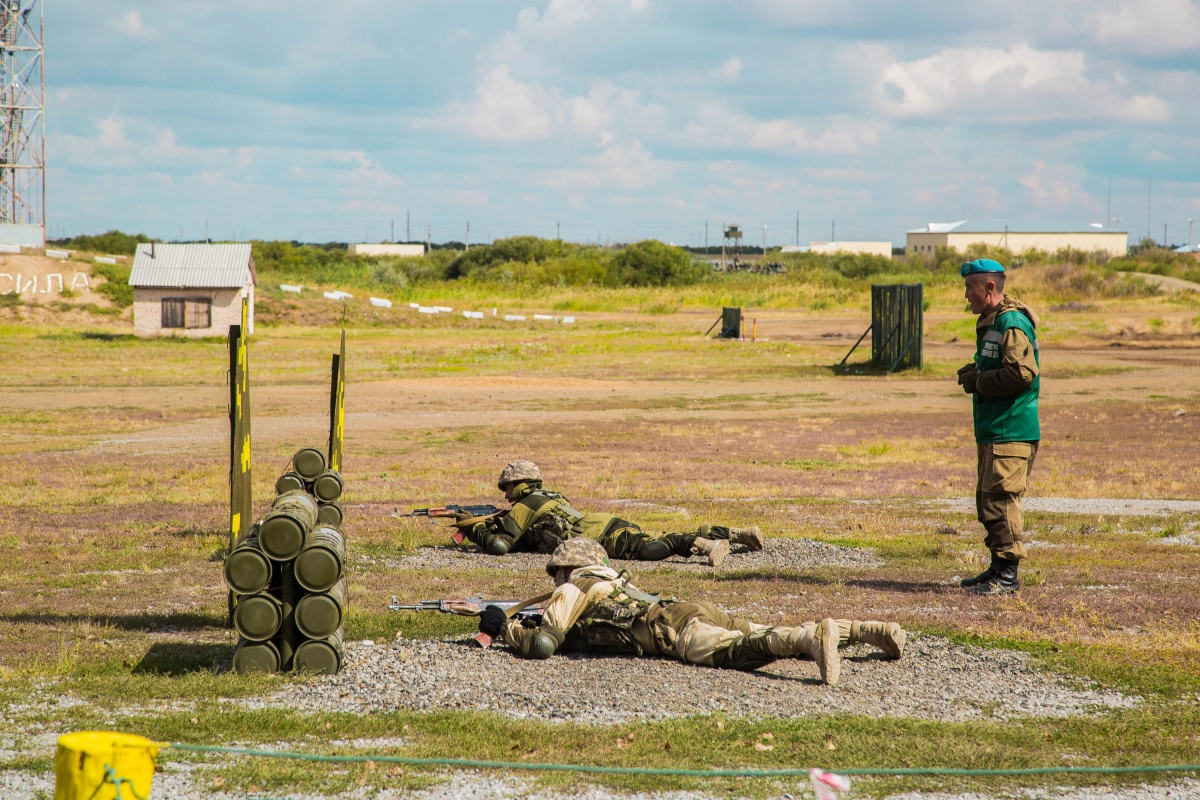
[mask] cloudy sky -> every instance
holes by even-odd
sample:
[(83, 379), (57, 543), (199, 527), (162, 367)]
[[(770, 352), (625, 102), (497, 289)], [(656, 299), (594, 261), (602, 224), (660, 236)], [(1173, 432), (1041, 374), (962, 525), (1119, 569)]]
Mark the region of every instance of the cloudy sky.
[(1112, 183), (1112, 212), (1133, 235), (1187, 241), (1187, 217), (1200, 217), (1200, 0), (987, 0), (915, 3), (832, 0), (473, 0), (186, 0), (46, 0), (48, 224), (54, 236), (117, 228), (171, 238), (214, 237), (353, 241), (404, 238), (408, 213), (412, 239), (461, 240), (470, 221), (472, 242), (525, 232), (582, 241), (658, 238), (683, 244), (717, 243), (721, 222), (746, 225), (750, 241), (783, 244), (801, 240), (837, 238), (903, 240), (903, 231), (929, 222), (970, 218), (1104, 222)]

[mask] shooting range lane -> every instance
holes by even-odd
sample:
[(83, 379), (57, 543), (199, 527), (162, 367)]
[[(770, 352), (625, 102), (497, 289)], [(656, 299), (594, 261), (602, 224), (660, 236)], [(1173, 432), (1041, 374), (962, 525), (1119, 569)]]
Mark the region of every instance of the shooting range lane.
[[(1141, 700), (1114, 691), (1080, 687), (1078, 682), (1041, 670), (1029, 657), (1015, 651), (984, 650), (953, 644), (941, 637), (912, 635), (902, 660), (887, 662), (865, 645), (842, 649), (842, 679), (835, 688), (819, 684), (815, 665), (809, 660), (783, 660), (755, 672), (709, 669), (664, 659), (558, 655), (550, 661), (522, 660), (503, 648), (480, 650), (464, 641), (396, 640), (388, 644), (349, 643), (342, 674), (290, 687), (268, 698), (225, 701), (238, 707), (364, 713), (388, 710), (488, 710), (519, 719), (609, 724), (638, 719), (655, 720), (715, 712), (757, 718), (843, 714), (959, 721), (984, 718), (994, 706), (996, 717), (1067, 717), (1136, 706)], [(463, 691), (462, 675), (494, 676)]]

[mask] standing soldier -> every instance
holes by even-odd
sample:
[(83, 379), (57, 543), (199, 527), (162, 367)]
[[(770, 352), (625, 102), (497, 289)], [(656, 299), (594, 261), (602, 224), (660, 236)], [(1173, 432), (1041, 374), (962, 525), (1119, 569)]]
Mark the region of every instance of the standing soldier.
[(1021, 503), (1040, 440), (1038, 405), (1040, 363), (1036, 314), (1020, 301), (1003, 292), (1005, 277), (1003, 265), (986, 258), (962, 264), (960, 272), (965, 282), (965, 294), (973, 314), (977, 314), (977, 349), (974, 361), (958, 371), (958, 383), (972, 396), (974, 428), (977, 445), (977, 476), (976, 495), (977, 517), (986, 530), (985, 544), (991, 552), (991, 564), (981, 575), (963, 580), (960, 584), (978, 594), (996, 594), (1019, 591), (1018, 564), (1026, 555)]
[(463, 513), (455, 523), (466, 538), (478, 545), (486, 554), (501, 555), (511, 552), (551, 553), (564, 541), (579, 536), (597, 540), (611, 558), (650, 561), (662, 560), (673, 555), (704, 555), (711, 566), (719, 566), (728, 555), (730, 544), (742, 544), (753, 550), (762, 550), (764, 539), (757, 526), (742, 528), (702, 525), (694, 532), (654, 534), (645, 532), (636, 524), (606, 513), (584, 513), (577, 511), (561, 493), (544, 489), (540, 469), (533, 461), (521, 459), (506, 465), (499, 478), (498, 487), (512, 505), (511, 510), (487, 517), (475, 518)]
[(907, 634), (897, 623), (828, 618), (791, 627), (767, 626), (729, 615), (707, 601), (676, 601), (640, 592), (631, 582), (630, 572), (611, 569), (604, 549), (592, 540), (576, 537), (557, 547), (545, 568), (557, 585), (553, 593), (529, 602), (548, 601), (539, 617), (524, 622), (509, 616), (527, 603), (506, 612), (491, 604), (480, 615), (479, 630), (493, 637), (503, 635), (509, 646), (522, 658), (545, 659), (557, 652), (578, 652), (605, 655), (619, 654), (670, 658), (693, 664), (751, 672), (782, 658), (807, 658), (816, 661), (821, 682), (831, 685), (838, 683), (840, 672), (839, 647), (862, 642), (882, 650), (891, 660), (901, 658)]

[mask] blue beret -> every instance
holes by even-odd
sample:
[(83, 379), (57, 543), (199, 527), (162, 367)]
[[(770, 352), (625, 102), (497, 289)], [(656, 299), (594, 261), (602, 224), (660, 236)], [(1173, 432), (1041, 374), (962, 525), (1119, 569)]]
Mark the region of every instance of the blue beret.
[(984, 273), (1005, 273), (1004, 267), (999, 263), (990, 259), (979, 259), (961, 264), (960, 275), (964, 278), (969, 275)]

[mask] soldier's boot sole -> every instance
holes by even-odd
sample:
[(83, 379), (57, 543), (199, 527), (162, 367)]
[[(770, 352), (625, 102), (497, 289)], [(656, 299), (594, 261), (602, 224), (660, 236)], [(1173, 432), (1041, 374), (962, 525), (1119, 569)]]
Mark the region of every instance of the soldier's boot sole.
[(725, 540), (711, 540), (712, 544), (707, 553), (708, 561), (709, 565), (715, 568), (720, 567), (729, 555), (729, 542)]
[(840, 657), (838, 653), (839, 635), (839, 628), (835, 619), (829, 618), (820, 621), (817, 632), (817, 652), (812, 655), (817, 663), (821, 680), (827, 685), (836, 685), (840, 679)]
[(765, 543), (765, 539), (758, 526), (752, 526), (745, 528), (734, 528), (730, 530), (730, 542), (733, 544), (744, 545), (751, 551), (761, 551), (764, 547)]

